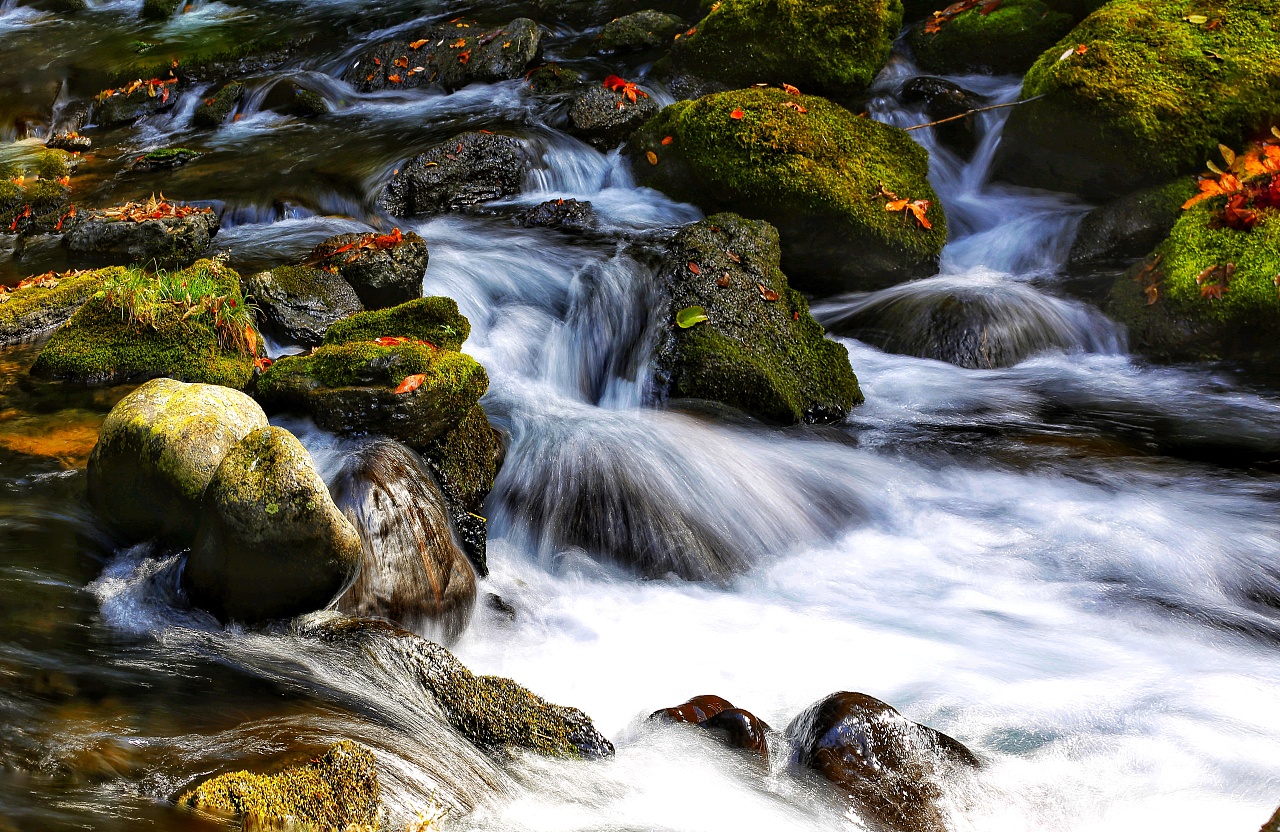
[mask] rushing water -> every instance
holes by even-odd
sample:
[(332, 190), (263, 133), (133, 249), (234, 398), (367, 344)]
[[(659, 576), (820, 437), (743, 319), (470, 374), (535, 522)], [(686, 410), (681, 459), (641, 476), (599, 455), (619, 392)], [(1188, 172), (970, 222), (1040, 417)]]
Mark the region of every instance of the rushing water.
[[(557, 130), (559, 111), (511, 82), (456, 91), (358, 94), (336, 79), (346, 55), (405, 24), (371, 2), (203, 4), (165, 24), (137, 24), (137, 2), (110, 0), (72, 22), (0, 2), (0, 140), (46, 135), (124, 42), (293, 25), (306, 32), (355, 32), (252, 79), (241, 119), (209, 134), (189, 123), (203, 90), (188, 90), (169, 114), (96, 135), (97, 151), (76, 176), (84, 204), (158, 193), (217, 204), (224, 222), (217, 244), (242, 270), (288, 261), (334, 233), (385, 225), (371, 208), (378, 186), (403, 158), (462, 127), (502, 128), (523, 135), (539, 160), (521, 195), (491, 212), (410, 223), (432, 250), (424, 289), (456, 298), (474, 328), (467, 347), (493, 379), (484, 405), (511, 443), (489, 507), (491, 576), (484, 587), (515, 607), (515, 619), (482, 610), (455, 650), (474, 671), (511, 676), (550, 700), (582, 707), (619, 749), (610, 762), (486, 758), (455, 737), (416, 690), (372, 656), (319, 649), (299, 633), (226, 631), (174, 603), (175, 558), (143, 547), (116, 552), (81, 504), (82, 467), (98, 423), (118, 395), (93, 391), (71, 401), (39, 401), (16, 386), (32, 347), (5, 350), (0, 423), (0, 829), (222, 829), (168, 805), (175, 793), (207, 773), (298, 758), (344, 736), (375, 749), (392, 818), (402, 820), (432, 801), (454, 808), (450, 828), (520, 830), (862, 829), (862, 822), (818, 784), (789, 775), (783, 753), (765, 774), (699, 733), (645, 722), (648, 712), (714, 691), (778, 727), (832, 690), (862, 690), (969, 744), (989, 765), (949, 796), (956, 830), (1256, 829), (1280, 799), (1280, 482), (1280, 401), (1273, 386), (1229, 367), (1151, 367), (1127, 355), (1122, 334), (1063, 280), (1061, 266), (1083, 206), (1062, 195), (1013, 189), (986, 180), (1004, 113), (983, 114), (978, 150), (964, 161), (918, 130), (954, 234), (938, 277), (873, 294), (825, 300), (814, 311), (832, 325), (865, 308), (912, 309), (957, 294), (980, 299), (992, 321), (1031, 335), (1030, 357), (1004, 369), (966, 369), (844, 340), (868, 401), (839, 426), (780, 430), (711, 413), (654, 407), (646, 374), (655, 331), (647, 246), (667, 228), (699, 218), (697, 210), (636, 186), (616, 154), (602, 154)], [(591, 200), (604, 221), (602, 234), (578, 241), (512, 223), (509, 209), (560, 196)], [(270, 86), (290, 77), (323, 94), (336, 112), (312, 123), (261, 110)], [(160, 175), (119, 174), (119, 164), (141, 150), (179, 142), (207, 153), (195, 165)], [(876, 118), (906, 126), (926, 117), (897, 103), (896, 89), (915, 69), (895, 58), (868, 105)], [(547, 55), (599, 72), (586, 47), (593, 31), (555, 23)], [(350, 443), (290, 419), (324, 471), (334, 473)], [(0, 262), (11, 278), (59, 265), (56, 247), (40, 246)], [(1016, 79), (954, 79), (998, 102), (1016, 96)], [(500, 21), (533, 9), (511, 5), (477, 11)], [(433, 20), (456, 12), (424, 3)]]

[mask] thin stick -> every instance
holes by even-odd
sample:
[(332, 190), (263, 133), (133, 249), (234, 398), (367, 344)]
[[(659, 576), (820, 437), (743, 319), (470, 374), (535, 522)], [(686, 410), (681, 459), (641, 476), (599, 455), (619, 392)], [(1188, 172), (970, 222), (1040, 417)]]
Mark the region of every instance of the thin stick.
[(970, 110), (964, 113), (935, 121), (903, 128), (906, 131), (914, 130), (938, 125), (964, 118), (976, 113), (1011, 107), (1031, 102), (1044, 97), (1044, 93), (1027, 99), (987, 106)]

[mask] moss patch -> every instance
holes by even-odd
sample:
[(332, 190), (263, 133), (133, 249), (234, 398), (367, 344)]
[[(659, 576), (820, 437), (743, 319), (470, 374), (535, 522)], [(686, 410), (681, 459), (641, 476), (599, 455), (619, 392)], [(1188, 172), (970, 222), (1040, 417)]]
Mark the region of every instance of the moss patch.
[(423, 388), (450, 392), (447, 398), (456, 404), (458, 422), (487, 388), (487, 376), (479, 364), (467, 355), (416, 344), (382, 347), (370, 342), (353, 342), (339, 345), (326, 345), (307, 356), (287, 356), (276, 361), (258, 381), (259, 393), (269, 394), (314, 389), (317, 383), (330, 388), (363, 386), (396, 387), (409, 375), (424, 374)]
[(232, 82), (223, 87), (211, 97), (205, 100), (194, 112), (193, 121), (198, 126), (208, 128), (216, 128), (223, 124), (237, 106), (244, 94), (244, 85), (239, 82)]
[(529, 72), (527, 77), (531, 90), (538, 94), (552, 94), (564, 92), (575, 89), (581, 85), (581, 74), (575, 70), (563, 67), (554, 62), (549, 62)]
[(36, 285), (0, 296), (0, 344), (11, 343), (31, 338), (63, 323), (100, 287), (103, 280), (124, 271), (118, 267), (94, 271), (68, 273), (57, 277), (57, 285), (51, 287)]
[(1040, 0), (1006, 0), (993, 12), (984, 16), (977, 6), (947, 22), (934, 34), (925, 33), (923, 23), (912, 28), (909, 41), (919, 65), (927, 71), (948, 74), (988, 70), (997, 73), (1021, 73), (1031, 66), (1041, 54), (1071, 30), (1075, 20), (1070, 15), (1053, 11)]
[(423, 449), (423, 454), (439, 478), (442, 489), (450, 500), (470, 512), (478, 512), (484, 500), (491, 490), (497, 473), (499, 450), (498, 438), (482, 407), (476, 404), (456, 427)]
[(171, 17), (183, 0), (144, 0), (141, 12), (142, 17), (147, 19), (158, 20), (167, 19)]
[(63, 151), (46, 150), (35, 155), (30, 155), (0, 165), (0, 233), (14, 233), (28, 234), (53, 232), (70, 205), (70, 187), (59, 181), (71, 173)]
[(360, 341), (371, 341), (384, 336), (408, 338), (427, 342), (444, 350), (458, 351), (470, 332), (470, 322), (459, 313), (456, 301), (450, 298), (436, 296), (413, 300), (392, 308), (359, 313), (334, 324), (326, 332), (324, 342), (328, 346)]

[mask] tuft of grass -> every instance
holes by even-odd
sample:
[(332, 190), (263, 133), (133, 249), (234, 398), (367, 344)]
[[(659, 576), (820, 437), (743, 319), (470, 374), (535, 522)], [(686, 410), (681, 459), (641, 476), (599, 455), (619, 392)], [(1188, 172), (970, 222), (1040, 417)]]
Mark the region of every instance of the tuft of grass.
[(158, 268), (150, 272), (136, 266), (116, 272), (104, 280), (101, 293), (110, 307), (120, 310), (127, 321), (156, 329), (161, 320), (175, 313), (185, 320), (192, 319), (206, 323), (215, 331), (220, 347), (247, 353), (256, 353), (257, 343), (251, 344), (254, 318), (253, 311), (247, 302), (227, 291), (227, 279), (224, 273), (225, 267), (216, 259), (201, 262), (180, 272)]

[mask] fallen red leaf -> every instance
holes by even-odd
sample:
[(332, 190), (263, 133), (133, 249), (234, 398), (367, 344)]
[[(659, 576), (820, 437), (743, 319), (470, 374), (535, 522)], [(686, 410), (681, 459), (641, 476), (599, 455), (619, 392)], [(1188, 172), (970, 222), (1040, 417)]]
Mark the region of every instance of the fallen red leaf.
[(762, 284), (758, 284), (758, 289), (763, 300), (770, 302), (779, 300), (780, 296), (777, 292), (767, 287)]
[(689, 271), (696, 275), (700, 275), (701, 271), (700, 267), (694, 262), (689, 262), (688, 267)]
[(422, 39), (413, 42), (409, 44), (409, 47), (414, 50), (419, 50), (420, 48), (428, 43), (428, 40)]
[(787, 94), (795, 96), (801, 95), (798, 88), (792, 85), (786, 83), (782, 83), (782, 88)]
[(665, 146), (672, 144), (673, 140), (673, 136), (666, 136), (661, 140), (661, 144)]
[(458, 59), (460, 64), (468, 64), (471, 54), (471, 50), (467, 50), (459, 53)]
[(412, 392), (416, 390), (422, 385), (425, 380), (425, 374), (415, 374), (406, 377), (393, 392), (395, 394), (403, 394)]
[(736, 120), (741, 120), (745, 115), (744, 111), (736, 107), (730, 114), (730, 118)]

